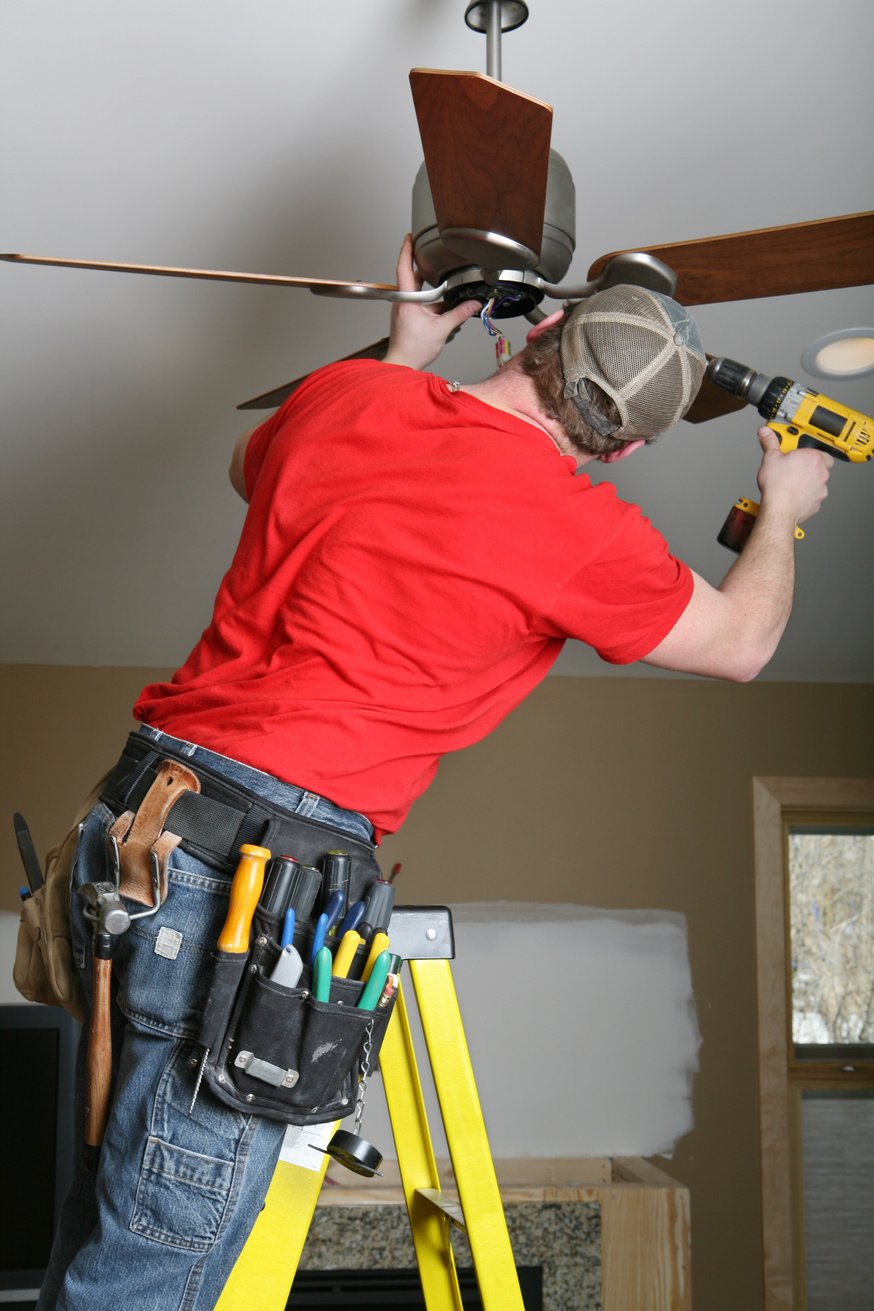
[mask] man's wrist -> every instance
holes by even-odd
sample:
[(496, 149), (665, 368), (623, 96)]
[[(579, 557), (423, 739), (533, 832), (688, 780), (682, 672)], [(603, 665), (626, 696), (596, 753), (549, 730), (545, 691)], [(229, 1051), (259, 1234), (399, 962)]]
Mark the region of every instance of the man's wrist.
[(424, 352), (412, 352), (399, 346), (393, 347), (391, 345), (383, 358), (383, 362), (408, 367), (415, 370), (425, 369), (437, 356), (428, 354)]

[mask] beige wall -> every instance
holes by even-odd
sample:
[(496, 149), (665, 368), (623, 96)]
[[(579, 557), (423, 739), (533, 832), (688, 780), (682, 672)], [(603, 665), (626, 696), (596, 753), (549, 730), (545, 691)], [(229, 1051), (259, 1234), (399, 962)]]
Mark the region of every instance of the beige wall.
[[(751, 779), (755, 775), (852, 777), (873, 775), (874, 687), (761, 683), (739, 688), (686, 680), (551, 678), (486, 742), (445, 762), (431, 792), (418, 803), (401, 834), (385, 841), (383, 866), (403, 862), (398, 885), (402, 901), (438, 902), (498, 898), (568, 901), (609, 908), (656, 908), (683, 912), (688, 918), (691, 962), (703, 1045), (695, 1092), (695, 1129), (680, 1145), (667, 1170), (691, 1187), (695, 1305), (705, 1311), (760, 1311)], [(84, 791), (112, 761), (130, 724), (128, 708), (141, 685), (164, 670), (4, 667), (0, 673), (5, 748), (0, 756), (2, 814), (20, 810), (29, 818), (39, 851), (59, 836)], [(2, 905), (14, 909), (20, 876), (10, 822), (0, 834), (7, 870)]]

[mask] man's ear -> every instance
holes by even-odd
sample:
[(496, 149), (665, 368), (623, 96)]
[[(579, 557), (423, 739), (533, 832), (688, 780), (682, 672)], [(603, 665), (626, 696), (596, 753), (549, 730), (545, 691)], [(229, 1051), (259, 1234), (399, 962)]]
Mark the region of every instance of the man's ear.
[(646, 444), (643, 439), (633, 439), (624, 443), (623, 447), (614, 452), (600, 455), (597, 457), (600, 462), (607, 463), (614, 463), (624, 459)]
[(527, 334), (526, 340), (529, 342), (533, 340), (543, 332), (561, 320), (564, 314), (563, 309), (558, 309), (531, 328)]

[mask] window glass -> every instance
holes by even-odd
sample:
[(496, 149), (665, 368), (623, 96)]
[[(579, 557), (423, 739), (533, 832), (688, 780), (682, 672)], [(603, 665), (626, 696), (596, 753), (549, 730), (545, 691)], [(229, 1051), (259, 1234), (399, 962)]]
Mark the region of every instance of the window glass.
[(792, 1033), (797, 1055), (808, 1055), (810, 1047), (872, 1047), (874, 1043), (874, 829), (832, 828), (790, 824), (788, 838), (789, 906), (791, 953)]

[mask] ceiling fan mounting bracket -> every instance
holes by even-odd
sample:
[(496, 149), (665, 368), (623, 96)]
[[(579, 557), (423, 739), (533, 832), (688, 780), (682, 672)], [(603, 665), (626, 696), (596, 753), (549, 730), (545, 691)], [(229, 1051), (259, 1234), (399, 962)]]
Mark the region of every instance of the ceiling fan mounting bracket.
[(489, 316), (496, 319), (525, 316), (534, 311), (544, 297), (540, 278), (526, 270), (504, 269), (495, 270), (471, 267), (452, 274), (446, 281), (443, 299), (448, 308), (455, 308), (458, 304), (474, 299), (484, 306), (492, 300), (496, 301)]

